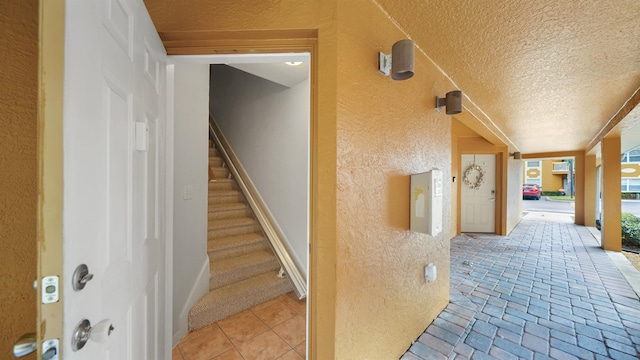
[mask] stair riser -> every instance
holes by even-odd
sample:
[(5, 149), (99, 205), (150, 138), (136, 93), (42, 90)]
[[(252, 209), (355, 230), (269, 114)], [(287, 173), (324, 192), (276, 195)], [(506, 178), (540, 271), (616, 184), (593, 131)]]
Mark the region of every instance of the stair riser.
[(208, 203), (209, 205), (214, 204), (221, 204), (239, 202), (244, 202), (244, 198), (242, 195), (238, 194), (221, 195), (213, 194), (215, 195), (210, 195), (208, 198)]
[(234, 190), (236, 189), (232, 181), (222, 181), (225, 179), (217, 179), (217, 181), (213, 181), (209, 182), (208, 187), (209, 193), (214, 192), (217, 190)]
[(211, 221), (221, 220), (233, 218), (252, 216), (251, 210), (246, 209), (242, 209), (223, 211), (208, 212), (208, 220)]
[(220, 168), (224, 167), (223, 164), (223, 159), (219, 157), (210, 157), (209, 160), (209, 166), (213, 168)]
[(223, 179), (228, 178), (229, 173), (228, 169), (220, 167), (215, 167), (217, 168), (212, 168), (214, 175), (216, 178), (217, 179)]
[(220, 153), (219, 152), (216, 148), (210, 148), (209, 151), (209, 157), (220, 157)]
[(246, 244), (242, 246), (235, 247), (222, 250), (212, 250), (208, 251), (208, 254), (210, 261), (214, 261), (219, 260), (245, 255), (251, 252), (255, 251), (264, 250), (268, 250), (268, 247), (263, 240), (256, 243), (250, 244)]
[(237, 235), (246, 234), (254, 232), (261, 232), (260, 226), (255, 225), (249, 225), (245, 226), (241, 226), (230, 228), (215, 230), (208, 230), (208, 240), (213, 240), (224, 237)]
[(232, 271), (222, 272), (214, 272), (210, 278), (209, 285), (209, 289), (213, 290), (217, 288), (232, 284), (239, 281), (245, 280), (251, 277), (266, 273), (267, 272), (279, 269), (279, 262), (273, 258), (271, 259), (273, 260), (260, 263), (256, 263), (248, 264), (241, 268), (237, 268)]
[(202, 328), (252, 307), (263, 303), (291, 291), (291, 285), (287, 279), (276, 279), (272, 282), (262, 282), (258, 289), (250, 294), (243, 292), (236, 293), (231, 297), (227, 295), (209, 302), (204, 302), (202, 306), (196, 310), (192, 309), (189, 314), (189, 330), (192, 331)]

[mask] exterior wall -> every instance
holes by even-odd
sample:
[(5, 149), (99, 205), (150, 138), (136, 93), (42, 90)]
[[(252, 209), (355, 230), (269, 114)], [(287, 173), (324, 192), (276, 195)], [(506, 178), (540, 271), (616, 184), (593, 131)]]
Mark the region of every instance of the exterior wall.
[(540, 166), (530, 166), (529, 161), (524, 161), (523, 172), (523, 183), (531, 183), (538, 184), (540, 187), (542, 184), (542, 161), (534, 159), (533, 162), (539, 163)]
[(620, 252), (622, 244), (621, 237), (621, 193), (620, 188), (621, 180), (620, 176), (621, 172), (620, 155), (621, 139), (617, 137), (605, 138), (601, 143), (602, 165), (602, 202), (603, 206), (602, 217), (602, 226), (601, 245), (604, 250)]
[[(13, 359), (12, 348), (16, 340), (22, 335), (36, 330), (36, 292), (33, 288), (33, 282), (36, 277), (37, 255), (36, 242), (37, 184), (38, 177), (36, 140), (37, 136), (38, 44), (38, 0), (33, 0), (0, 2), (0, 40), (3, 50), (0, 54), (0, 63), (4, 65), (0, 76), (0, 120), (0, 161), (3, 169), (0, 173), (0, 244), (2, 250), (0, 254), (0, 288), (0, 306), (5, 310), (2, 316), (2, 329), (0, 333), (0, 359)], [(35, 353), (25, 358), (35, 360)]]
[(563, 182), (563, 175), (553, 174), (553, 162), (561, 162), (561, 160), (542, 160), (542, 187), (543, 191), (556, 191), (564, 187)]
[[(390, 52), (393, 43), (407, 37), (374, 2), (365, 0), (339, 2), (336, 19), (338, 23), (337, 176), (336, 214), (337, 218), (336, 295), (336, 359), (397, 359), (442, 309), (448, 304), (449, 282), (449, 232), (445, 231), (434, 237), (409, 231), (409, 211), (410, 175), (437, 168), (442, 170), (444, 180), (451, 177), (451, 117), (426, 106), (438, 95), (453, 87), (420, 51), (415, 52), (415, 75), (406, 81), (395, 81), (380, 74), (376, 68), (378, 51)], [(444, 181), (443, 229), (449, 229), (451, 182)], [(431, 261), (438, 267), (438, 279), (433, 283), (424, 283), (424, 266)], [(430, 89), (425, 84), (433, 84)]]
[(596, 226), (598, 194), (597, 193), (597, 179), (596, 156), (595, 154), (587, 154), (585, 157), (585, 174), (584, 178), (585, 198), (585, 211), (584, 209), (585, 217), (585, 225), (594, 227)]
[(522, 218), (522, 191), (523, 175), (522, 170), (524, 166), (524, 160), (517, 160), (510, 157), (508, 158), (507, 173), (507, 187), (506, 192), (507, 196), (506, 207), (507, 210), (506, 215), (506, 223), (507, 233), (510, 233), (520, 221)]

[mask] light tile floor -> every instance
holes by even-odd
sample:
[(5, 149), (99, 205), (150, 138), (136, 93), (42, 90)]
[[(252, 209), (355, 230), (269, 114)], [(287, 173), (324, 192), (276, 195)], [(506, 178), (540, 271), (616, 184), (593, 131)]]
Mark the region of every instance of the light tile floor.
[(298, 360), (306, 358), (306, 301), (297, 299), (295, 294), (291, 292), (220, 321), (209, 326), (190, 333), (173, 349), (172, 360)]

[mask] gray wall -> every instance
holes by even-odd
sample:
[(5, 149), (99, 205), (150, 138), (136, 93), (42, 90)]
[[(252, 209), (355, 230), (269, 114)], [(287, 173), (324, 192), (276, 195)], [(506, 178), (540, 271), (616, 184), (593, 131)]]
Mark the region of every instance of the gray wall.
[(309, 120), (310, 92), (308, 79), (293, 87), (289, 88), (224, 65), (211, 65), (210, 112), (215, 118), (285, 236), (292, 257), (306, 277), (307, 271), (308, 215), (309, 133)]
[[(208, 132), (209, 64), (183, 64), (177, 63), (175, 67), (174, 114), (174, 197), (173, 270), (173, 340), (174, 344), (188, 332), (188, 313), (192, 306), (208, 291), (209, 269), (209, 262), (207, 254), (207, 224), (208, 174), (207, 170), (208, 158)], [(191, 186), (193, 190), (193, 199), (184, 199), (183, 194), (186, 186)]]

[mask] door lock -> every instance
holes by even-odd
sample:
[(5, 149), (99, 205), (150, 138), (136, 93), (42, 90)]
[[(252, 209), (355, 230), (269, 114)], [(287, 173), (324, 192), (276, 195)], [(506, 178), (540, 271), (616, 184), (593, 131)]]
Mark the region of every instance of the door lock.
[(75, 291), (79, 291), (83, 289), (88, 281), (93, 280), (93, 274), (89, 273), (88, 268), (86, 264), (80, 264), (76, 269), (73, 274), (72, 279), (72, 286)]

